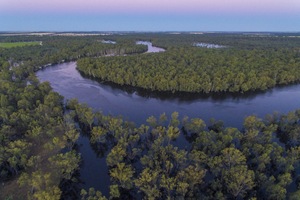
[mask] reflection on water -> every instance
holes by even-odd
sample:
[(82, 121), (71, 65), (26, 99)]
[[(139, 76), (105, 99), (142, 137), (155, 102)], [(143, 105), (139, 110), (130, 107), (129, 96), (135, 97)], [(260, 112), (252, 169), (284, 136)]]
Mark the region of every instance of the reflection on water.
[(37, 75), (41, 81), (49, 81), (54, 90), (58, 92), (67, 99), (76, 98), (81, 102), (85, 103), (97, 110), (102, 110), (104, 114), (121, 115), (127, 119), (138, 124), (144, 123), (147, 118), (152, 115), (157, 116), (164, 112), (168, 115), (175, 111), (179, 112), (180, 116), (188, 115), (190, 117), (199, 117), (206, 121), (212, 118), (223, 120), (226, 126), (234, 126), (240, 128), (242, 124), (244, 117), (253, 114), (262, 117), (275, 111), (286, 113), (300, 107), (299, 99), (300, 97), (300, 85), (294, 85), (274, 88), (265, 92), (260, 92), (240, 94), (228, 94), (216, 93), (211, 95), (203, 94), (178, 93), (176, 94), (168, 93), (150, 92), (145, 90), (127, 86), (119, 86), (114, 84), (102, 83), (85, 78), (77, 71), (75, 62), (70, 62), (53, 66), (37, 72)]
[[(191, 102), (202, 99), (203, 100), (208, 100), (214, 102), (223, 101), (230, 98), (233, 100), (247, 99), (250, 100), (257, 97), (257, 95), (262, 95), (271, 94), (274, 90), (262, 91), (251, 91), (243, 93), (227, 93), (223, 92), (215, 93), (201, 93), (179, 92), (166, 92), (152, 91), (145, 89), (137, 87), (126, 85), (121, 85), (111, 82), (104, 82), (99, 79), (91, 77), (79, 72), (83, 78), (94, 80), (98, 82), (102, 85), (111, 87), (112, 91), (116, 91), (121, 90), (131, 95), (135, 94), (144, 98), (153, 98), (161, 100), (161, 101), (168, 100), (170, 101), (175, 100), (179, 102)], [(280, 86), (277, 88), (286, 88), (286, 86)]]
[[(263, 117), (267, 114), (276, 111), (284, 113), (300, 108), (300, 84), (283, 87), (278, 87), (264, 92), (260, 92), (241, 94), (228, 94), (216, 93), (211, 95), (205, 94), (175, 93), (166, 93), (152, 92), (127, 86), (119, 86), (115, 84), (101, 83), (83, 77), (76, 69), (76, 62), (60, 64), (37, 71), (37, 75), (40, 81), (49, 81), (53, 89), (65, 97), (65, 99), (77, 98), (82, 103), (86, 103), (95, 110), (100, 110), (105, 114), (111, 114), (115, 116), (122, 115), (125, 120), (129, 120), (134, 122), (138, 125), (144, 123), (148, 117), (152, 115), (157, 117), (164, 112), (169, 116), (175, 111), (179, 112), (181, 118), (186, 115), (192, 118), (198, 117), (203, 119), (208, 124), (209, 119), (213, 118), (224, 121), (224, 126), (233, 126), (241, 129), (243, 120), (246, 116), (254, 114), (259, 117)], [(94, 152), (87, 137), (81, 136), (79, 140), (79, 148), (84, 164), (80, 170), (81, 178), (85, 183), (84, 188), (95, 187), (95, 189), (101, 190), (104, 195), (108, 197), (110, 179), (108, 173), (108, 169), (105, 162), (105, 157), (98, 156)], [(177, 139), (176, 144), (184, 148), (188, 145), (187, 141), (181, 136)]]
[(148, 51), (145, 53), (151, 53), (164, 52), (165, 50), (165, 49), (153, 46), (152, 47), (152, 43), (151, 42), (143, 41), (137, 41), (136, 44), (138, 44), (147, 45), (148, 47)]
[(83, 161), (82, 165), (80, 169), (80, 178), (84, 185), (84, 188), (87, 190), (92, 187), (96, 189), (101, 190), (102, 194), (108, 197), (109, 193), (110, 177), (108, 173), (108, 168), (106, 164), (106, 157), (104, 156), (98, 156), (95, 152), (90, 144), (89, 139), (88, 137), (84, 136), (81, 134), (79, 139), (78, 140), (79, 151), (81, 155), (81, 157)]

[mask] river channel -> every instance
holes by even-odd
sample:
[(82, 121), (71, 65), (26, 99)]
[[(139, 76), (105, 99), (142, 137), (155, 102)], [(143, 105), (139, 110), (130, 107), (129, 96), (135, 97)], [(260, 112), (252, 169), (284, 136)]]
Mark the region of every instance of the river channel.
[[(69, 62), (56, 65), (40, 70), (36, 74), (40, 81), (49, 81), (53, 90), (65, 97), (65, 99), (77, 98), (79, 102), (87, 104), (95, 110), (99, 110), (106, 114), (110, 114), (115, 116), (122, 115), (124, 119), (132, 121), (139, 125), (146, 122), (147, 118), (152, 115), (157, 117), (164, 112), (169, 116), (175, 111), (179, 112), (180, 118), (186, 115), (192, 118), (198, 117), (209, 123), (209, 119), (213, 118), (224, 121), (225, 126), (231, 126), (241, 128), (244, 118), (249, 115), (255, 115), (259, 117), (263, 117), (274, 112), (285, 113), (300, 108), (300, 84), (274, 88), (264, 92), (260, 92), (241, 94), (220, 94), (206, 95), (184, 94), (165, 94), (145, 91), (128, 87), (121, 87), (106, 83), (102, 83), (83, 77), (76, 69), (76, 62)], [(99, 158), (93, 151), (89, 143), (88, 137), (80, 136), (79, 142), (80, 150), (83, 160), (83, 166), (80, 171), (81, 178), (84, 182), (84, 188), (94, 187), (100, 190), (104, 195), (108, 196), (110, 182), (107, 167), (105, 163), (105, 157)], [(147, 43), (149, 49), (162, 51), (163, 49), (152, 47), (152, 43)], [(152, 48), (149, 48), (150, 44)]]
[(37, 75), (40, 81), (49, 81), (53, 89), (65, 97), (65, 99), (77, 98), (79, 102), (87, 104), (96, 110), (101, 110), (104, 114), (121, 115), (128, 120), (133, 121), (137, 124), (144, 123), (147, 118), (152, 115), (157, 116), (165, 112), (168, 115), (175, 111), (179, 112), (180, 116), (198, 117), (208, 122), (210, 118), (224, 121), (226, 126), (234, 126), (240, 128), (245, 117), (252, 114), (261, 117), (274, 112), (286, 113), (293, 110), (300, 108), (300, 85), (293, 85), (271, 89), (265, 92), (261, 92), (241, 94), (221, 94), (205, 95), (183, 94), (162, 94), (151, 92), (140, 91), (125, 87), (123, 88), (104, 83), (100, 83), (96, 81), (85, 78), (76, 70), (76, 62), (70, 62), (49, 67), (37, 72)]

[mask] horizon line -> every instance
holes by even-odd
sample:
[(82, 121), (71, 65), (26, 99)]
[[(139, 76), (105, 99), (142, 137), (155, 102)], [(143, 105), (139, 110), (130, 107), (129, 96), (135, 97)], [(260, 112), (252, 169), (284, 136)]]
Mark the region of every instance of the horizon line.
[(147, 30), (149, 31), (131, 30), (122, 30), (118, 31), (114, 30), (100, 31), (91, 31), (77, 30), (57, 31), (53, 30), (49, 31), (44, 30), (36, 31), (10, 31), (12, 30), (2, 31), (0, 29), (0, 34), (3, 33), (200, 33), (198, 34), (205, 33), (300, 33), (300, 29), (299, 31), (266, 31), (268, 30), (261, 31), (257, 31), (253, 30), (249, 31), (242, 31), (244, 30), (238, 31), (234, 31), (236, 30), (230, 31), (225, 31), (219, 30), (209, 31), (193, 30), (183, 31), (185, 30), (177, 31), (173, 30), (161, 31), (155, 31)]

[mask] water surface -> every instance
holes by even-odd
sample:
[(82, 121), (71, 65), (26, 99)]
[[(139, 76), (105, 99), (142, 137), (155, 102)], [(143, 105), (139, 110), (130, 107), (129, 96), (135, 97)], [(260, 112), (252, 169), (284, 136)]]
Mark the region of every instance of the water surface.
[(169, 115), (175, 111), (179, 112), (180, 116), (198, 117), (207, 121), (212, 118), (224, 121), (226, 126), (234, 126), (240, 128), (245, 117), (252, 114), (261, 117), (274, 112), (286, 113), (293, 110), (300, 108), (300, 84), (271, 89), (265, 92), (234, 95), (215, 94), (213, 95), (203, 95), (183, 94), (175, 95), (161, 94), (153, 92), (148, 93), (143, 91), (126, 90), (107, 84), (100, 83), (96, 81), (85, 78), (76, 70), (76, 62), (70, 62), (57, 65), (38, 71), (37, 76), (42, 81), (49, 81), (54, 90), (63, 95), (66, 99), (77, 98), (79, 102), (86, 103), (96, 110), (101, 110), (104, 114), (121, 115), (126, 119), (133, 121), (137, 124), (144, 123), (147, 118), (152, 115), (157, 116), (164, 112)]
[[(77, 98), (80, 103), (86, 103), (95, 110), (101, 111), (105, 114), (110, 114), (115, 116), (121, 115), (126, 119), (134, 122), (138, 125), (145, 123), (146, 119), (152, 115), (157, 117), (164, 112), (169, 116), (175, 111), (179, 112), (181, 118), (186, 115), (192, 118), (199, 117), (208, 122), (210, 118), (214, 118), (218, 120), (223, 120), (226, 126), (231, 126), (241, 128), (245, 117), (253, 114), (259, 117), (263, 117), (267, 114), (275, 112), (285, 113), (300, 108), (300, 85), (292, 85), (283, 87), (279, 87), (263, 92), (259, 92), (243, 94), (218, 94), (208, 95), (180, 93), (180, 94), (161, 93), (151, 92), (130, 87), (121, 87), (113, 84), (101, 83), (83, 77), (76, 69), (76, 62), (69, 62), (45, 68), (36, 73), (40, 81), (49, 81), (53, 89), (65, 97), (65, 99)], [(84, 183), (84, 188), (93, 187), (101, 191), (107, 198), (109, 194), (109, 189), (110, 179), (105, 161), (105, 157), (99, 157), (93, 150), (87, 137), (81, 135), (78, 142), (81, 155), (83, 160), (83, 165), (80, 169), (81, 179)], [(183, 147), (189, 144), (181, 136), (176, 144)], [(147, 43), (149, 51), (159, 52), (161, 49), (151, 45)]]
[(138, 44), (147, 45), (148, 49), (149, 50), (145, 53), (153, 53), (164, 52), (165, 50), (165, 49), (153, 46), (152, 47), (152, 43), (147, 41), (137, 41), (136, 44)]

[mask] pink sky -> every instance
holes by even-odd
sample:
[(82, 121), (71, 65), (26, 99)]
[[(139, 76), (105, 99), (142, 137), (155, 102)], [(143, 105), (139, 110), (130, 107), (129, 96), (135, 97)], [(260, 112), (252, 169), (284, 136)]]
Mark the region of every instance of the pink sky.
[(0, 0), (0, 12), (57, 12), (65, 12), (96, 13), (103, 12), (104, 14), (109, 13), (115, 13), (119, 12), (123, 13), (138, 12), (136, 13), (151, 12), (183, 13), (185, 14), (189, 13), (193, 14), (202, 13), (226, 13), (263, 14), (268, 13), (281, 14), (298, 14), (300, 11), (300, 0), (201, 0), (146, 0), (79, 0)]
[(0, 31), (16, 30), (35, 31), (47, 30), (66, 31), (74, 30), (81, 31), (165, 31), (172, 31), (176, 30), (185, 31), (195, 30), (208, 31), (299, 31), (300, 25), (300, 0), (0, 0)]

